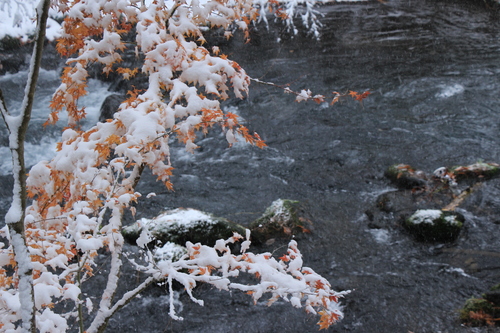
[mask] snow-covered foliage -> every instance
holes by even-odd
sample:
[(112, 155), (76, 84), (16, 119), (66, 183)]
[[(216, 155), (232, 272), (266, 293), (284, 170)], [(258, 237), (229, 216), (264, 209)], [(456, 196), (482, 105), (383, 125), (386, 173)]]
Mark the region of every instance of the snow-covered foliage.
[[(283, 19), (289, 31), (295, 34), (299, 31), (295, 25), (294, 19), (298, 18), (310, 34), (319, 37), (320, 33), (321, 24), (319, 20), (319, 13), (313, 8), (317, 3), (339, 2), (343, 2), (338, 0), (329, 1), (321, 0), (297, 0), (291, 1), (259, 0), (255, 0), (254, 4), (259, 10), (259, 15), (258, 20), (268, 24), (268, 14), (270, 11), (275, 13), (279, 18)], [(0, 0), (0, 39), (7, 36), (15, 38), (20, 38), (26, 42), (34, 33), (36, 27), (35, 10), (38, 0)], [(50, 17), (47, 23), (47, 39), (54, 40), (60, 36), (61, 30), (61, 25), (57, 22), (61, 17), (61, 13), (57, 11), (55, 6), (50, 12)], [(175, 2), (169, 0), (165, 3), (170, 7), (173, 7)], [(153, 0), (145, 0), (145, 4), (149, 6)], [(208, 2), (205, 0), (197, 0), (203, 5)], [(346, 0), (349, 1), (361, 1), (359, 0)]]
[[(34, 34), (36, 27), (36, 13), (35, 8), (39, 1), (40, 0), (0, 0), (0, 40), (7, 36), (14, 38), (19, 38), (23, 41), (27, 41), (30, 36)], [(46, 39), (53, 40), (59, 37), (61, 30), (61, 26), (55, 19), (59, 16), (56, 10), (51, 10), (51, 16), (47, 22), (47, 26)]]
[[(142, 195), (135, 189), (144, 169), (148, 167), (167, 188), (172, 188), (169, 144), (174, 140), (182, 142), (190, 153), (196, 149), (196, 134), (217, 126), (224, 132), (229, 144), (235, 143), (238, 137), (259, 147), (265, 146), (261, 139), (239, 123), (237, 115), (221, 110), (220, 101), (232, 95), (242, 98), (247, 94), (250, 80), (243, 68), (214, 49), (205, 48), (202, 30), (208, 27), (223, 27), (229, 36), (235, 27), (247, 33), (248, 26), (259, 18), (259, 12), (263, 7), (272, 8), (280, 16), (284, 9), (287, 16), (293, 14), (298, 2), (255, 2), (251, 0), (211, 0), (203, 2), (181, 0), (171, 3), (160, 0), (146, 2), (138, 0), (52, 0), (52, 8), (65, 16), (57, 49), (68, 61), (61, 78), (61, 85), (54, 94), (47, 124), (57, 122), (59, 112), (66, 111), (68, 115), (68, 127), (63, 131), (56, 156), (51, 161), (41, 161), (30, 170), (27, 180), (23, 181), (22, 157), (14, 156), (19, 176), (16, 180), (13, 207), (7, 215), (8, 225), (24, 219), (23, 240), (10, 228), (1, 229), (2, 234), (10, 240), (9, 244), (0, 243), (0, 330), (11, 332), (28, 330), (32, 308), (39, 332), (64, 332), (76, 320), (83, 325), (84, 308), (92, 313), (93, 319), (86, 332), (96, 332), (102, 329), (112, 315), (151, 283), (165, 281), (171, 287), (174, 280), (183, 284), (194, 302), (202, 303), (191, 294), (197, 282), (209, 283), (221, 289), (238, 289), (248, 293), (256, 300), (267, 293), (271, 295), (270, 303), (281, 297), (296, 307), (304, 306), (307, 312), (320, 314), (320, 327), (324, 329), (343, 316), (337, 299), (344, 294), (331, 290), (329, 282), (309, 268), (302, 266), (302, 258), (295, 242), (290, 242), (287, 254), (278, 260), (269, 253), (255, 254), (248, 252), (250, 234), (217, 241), (214, 246), (187, 243), (188, 254), (178, 260), (155, 260), (153, 254), (146, 252), (149, 263), (135, 267), (149, 273), (149, 277), (118, 300), (114, 299), (122, 263), (122, 219), (125, 209), (136, 213), (132, 204)], [(140, 73), (149, 79), (147, 90), (129, 92), (130, 97), (122, 103), (114, 118), (82, 132), (78, 122), (85, 117), (85, 107), (78, 99), (85, 95), (88, 66), (101, 63), (104, 73), (117, 72), (128, 78)], [(111, 260), (107, 283), (98, 304), (92, 304), (81, 291), (82, 283), (91, 282), (99, 251), (109, 251)], [(138, 68), (119, 68), (125, 46), (124, 37), (134, 31), (137, 57), (143, 64)], [(16, 155), (21, 142), (15, 138), (23, 118), (11, 116), (0, 102), (2, 114), (11, 133), (11, 148)], [(241, 273), (254, 274), (259, 280), (253, 285), (243, 285), (230, 281)], [(243, 238), (240, 254), (232, 254), (227, 244)], [(32, 199), (32, 204), (25, 209), (19, 203), (24, 202), (23, 187)], [(170, 315), (178, 320), (171, 297)], [(60, 302), (73, 303), (74, 307), (55, 307)], [(148, 235), (141, 235), (141, 244), (147, 244)], [(303, 20), (310, 23), (310, 15)], [(16, 326), (22, 320), (24, 327)]]

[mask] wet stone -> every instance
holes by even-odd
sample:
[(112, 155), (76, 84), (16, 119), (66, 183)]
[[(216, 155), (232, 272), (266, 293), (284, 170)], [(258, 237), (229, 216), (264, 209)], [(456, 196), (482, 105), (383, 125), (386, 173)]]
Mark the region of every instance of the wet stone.
[(104, 122), (108, 119), (113, 119), (114, 115), (118, 110), (121, 103), (125, 100), (126, 96), (125, 95), (117, 94), (113, 94), (108, 96), (107, 96), (103, 103), (102, 104), (100, 110), (99, 120), (100, 122)]

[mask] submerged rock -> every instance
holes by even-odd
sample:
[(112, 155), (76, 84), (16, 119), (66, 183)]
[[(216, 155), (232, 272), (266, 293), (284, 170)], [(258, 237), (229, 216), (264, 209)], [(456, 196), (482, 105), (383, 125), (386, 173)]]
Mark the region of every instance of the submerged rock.
[[(456, 166), (452, 168), (441, 167), (429, 174), (417, 170), (406, 164), (396, 164), (391, 166), (386, 170), (385, 175), (391, 182), (397, 186), (397, 190), (383, 193), (376, 200), (377, 211), (370, 211), (372, 215), (370, 222), (378, 226), (380, 221), (391, 219), (398, 221), (419, 240), (435, 242), (451, 242), (457, 238), (463, 225), (464, 220), (462, 215), (454, 212), (459, 207), (470, 206), (470, 202), (480, 195), (476, 194), (486, 180), (497, 177), (500, 173), (500, 165), (495, 163), (485, 163), (480, 161), (473, 164), (464, 166)], [(424, 212), (430, 215), (425, 218), (421, 216)]]
[(127, 241), (134, 244), (140, 236), (143, 228), (147, 228), (150, 234), (153, 238), (150, 242), (158, 242), (163, 245), (169, 242), (181, 245), (183, 245), (188, 241), (195, 243), (199, 242), (206, 245), (212, 245), (219, 239), (226, 239), (232, 236), (234, 231), (245, 236), (245, 228), (224, 218), (216, 217), (208, 213), (193, 209), (178, 208), (164, 212), (152, 219), (148, 219), (144, 218), (124, 228), (122, 232)]
[(456, 212), (444, 211), (436, 209), (423, 209), (415, 211), (415, 213), (405, 220), (404, 227), (416, 238), (421, 241), (440, 242), (450, 242), (455, 240), (458, 236), (463, 226), (465, 220), (463, 216)]
[(271, 204), (266, 210), (262, 216), (250, 224), (250, 229), (252, 232), (252, 241), (259, 243), (265, 242), (276, 237), (284, 237), (302, 233), (309, 232), (309, 221), (299, 216), (300, 205), (298, 201), (283, 199), (278, 199)]

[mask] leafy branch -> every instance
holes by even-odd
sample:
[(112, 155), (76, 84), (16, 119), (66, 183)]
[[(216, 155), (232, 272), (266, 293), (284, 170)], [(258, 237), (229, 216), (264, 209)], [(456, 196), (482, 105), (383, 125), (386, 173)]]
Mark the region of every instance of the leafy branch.
[[(293, 91), (295, 90), (290, 89), (288, 85), (279, 85), (272, 82), (268, 82), (264, 81), (258, 79), (250, 78), (251, 81), (259, 84), (266, 85), (281, 89), (286, 93), (295, 95), (296, 97), (295, 101), (298, 102), (307, 101), (311, 100), (316, 102), (321, 103), (325, 102), (327, 98), (323, 95), (319, 94), (312, 95), (314, 94), (309, 90)], [(336, 91), (332, 92), (333, 95), (330, 105), (332, 105), (340, 101), (345, 98), (349, 97), (361, 103), (362, 104), (363, 100), (371, 94), (370, 89), (360, 93), (351, 90), (346, 92), (342, 93)]]

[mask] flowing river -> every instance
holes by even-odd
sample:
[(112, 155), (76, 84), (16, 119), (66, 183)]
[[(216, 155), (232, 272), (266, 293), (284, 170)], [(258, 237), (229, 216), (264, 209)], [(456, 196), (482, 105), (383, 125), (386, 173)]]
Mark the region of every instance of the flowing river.
[[(480, 160), (500, 163), (499, 137), (500, 117), (500, 26), (499, 15), (478, 1), (413, 0), (391, 0), (384, 2), (339, 3), (321, 7), (323, 28), (320, 42), (301, 34), (290, 39), (278, 24), (254, 31), (251, 44), (236, 39), (220, 47), (254, 78), (330, 96), (332, 91), (372, 91), (371, 95), (361, 103), (347, 99), (330, 107), (329, 103), (294, 102), (294, 96), (270, 86), (252, 84), (249, 98), (242, 101), (230, 100), (225, 105), (244, 118), (248, 127), (258, 132), (269, 146), (262, 150), (242, 144), (229, 148), (218, 132), (200, 140), (200, 149), (193, 155), (174, 148), (173, 156), (175, 192), (168, 192), (147, 175), (139, 190), (144, 193), (155, 192), (157, 196), (139, 203), (137, 218), (152, 217), (165, 208), (190, 207), (207, 211), (245, 225), (261, 215), (270, 203), (279, 198), (299, 200), (313, 225), (312, 233), (297, 236), (305, 264), (329, 279), (336, 290), (354, 290), (343, 301), (346, 316), (330, 332), (498, 332), (498, 328), (474, 328), (462, 326), (458, 318), (458, 310), (470, 296), (477, 296), (500, 281), (500, 180), (486, 181), (476, 194), (460, 208), (466, 219), (466, 229), (456, 242), (447, 245), (418, 243), (408, 236), (392, 214), (377, 215), (379, 220), (372, 221), (378, 195), (396, 189), (383, 175), (388, 166), (397, 163), (406, 163), (430, 173), (438, 167), (470, 164)], [(123, 309), (109, 324), (108, 332), (315, 332), (317, 318), (281, 300), (268, 308), (265, 300), (255, 305), (247, 294), (219, 292), (203, 285), (195, 294), (206, 302), (204, 308), (192, 303), (186, 294), (179, 293), (181, 323), (168, 318), (168, 298), (163, 287), (155, 287)], [(32, 130), (29, 152), (34, 160), (46, 156), (55, 139)], [(109, 93), (107, 84), (95, 80), (92, 84), (89, 100), (96, 106), (89, 122), (97, 120), (99, 105)], [(57, 72), (45, 69), (42, 74), (45, 97), (52, 92), (44, 82), (50, 82), (55, 88)], [(7, 90), (21, 73), (0, 77), (0, 88)], [(285, 242), (277, 241), (262, 249), (280, 253)], [(1, 189), (2, 216), (8, 201), (8, 190)], [(9, 184), (8, 167), (5, 163), (2, 183)], [(40, 114), (35, 114), (35, 122), (45, 110), (40, 106)]]

